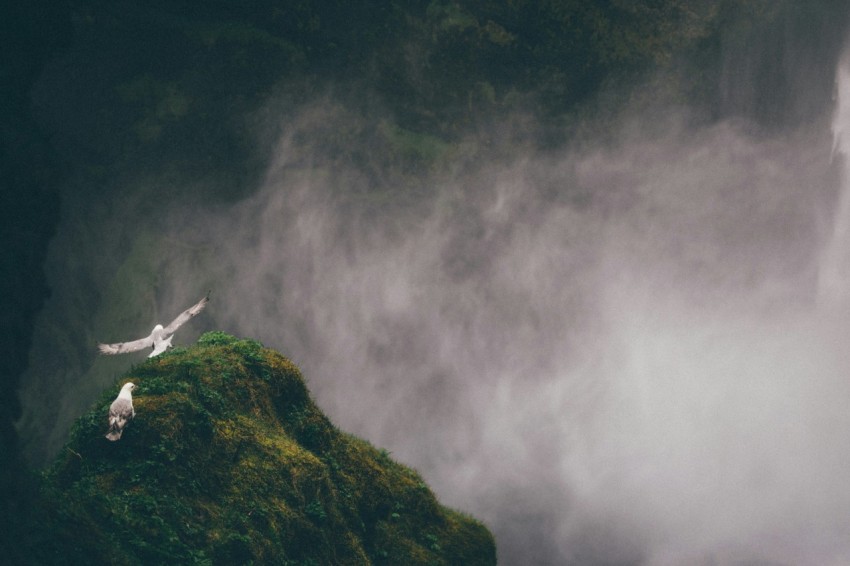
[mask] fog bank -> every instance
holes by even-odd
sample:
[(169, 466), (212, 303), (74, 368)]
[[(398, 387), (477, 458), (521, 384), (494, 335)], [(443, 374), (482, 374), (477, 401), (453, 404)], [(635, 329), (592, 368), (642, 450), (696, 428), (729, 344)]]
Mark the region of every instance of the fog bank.
[[(850, 561), (850, 489), (846, 480), (850, 451), (843, 432), (850, 425), (846, 304), (841, 297), (824, 299), (825, 265), (847, 250), (834, 235), (844, 161), (826, 124), (811, 124), (797, 132), (758, 137), (745, 123), (727, 122), (696, 128), (678, 110), (625, 119), (606, 140), (551, 152), (512, 142), (488, 149), (474, 137), (450, 147), (442, 166), (424, 174), (426, 190), (401, 202), (392, 172), (377, 179), (337, 152), (330, 133), (358, 128), (358, 118), (326, 101), (294, 113), (271, 104), (266, 113), (280, 126), (267, 174), (253, 195), (229, 207), (192, 198), (148, 198), (170, 188), (163, 179), (142, 179), (91, 207), (70, 198), (49, 262), (54, 294), (39, 324), (32, 368), (22, 393), (27, 412), (21, 427), (37, 456), (61, 447), (67, 426), (117, 374), (144, 356), (94, 360), (93, 340), (123, 340), (140, 336), (213, 289), (210, 307), (174, 339), (188, 345), (201, 331), (215, 328), (259, 340), (290, 357), (301, 367), (320, 406), (341, 429), (363, 436), (421, 472), (443, 502), (482, 518), (495, 532), (502, 564), (838, 564)], [(44, 409), (41, 396), (60, 389), (60, 408)], [(516, 122), (494, 126), (509, 139)]]

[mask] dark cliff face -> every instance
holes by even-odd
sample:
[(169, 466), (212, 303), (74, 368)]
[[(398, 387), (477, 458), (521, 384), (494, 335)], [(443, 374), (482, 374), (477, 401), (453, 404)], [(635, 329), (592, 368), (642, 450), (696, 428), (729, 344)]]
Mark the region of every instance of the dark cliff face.
[[(112, 388), (75, 425), (70, 441), (44, 479), (44, 517), (40, 522), (39, 558), (47, 562), (134, 564), (170, 563), (193, 564), (496, 564), (493, 536), (475, 519), (441, 506), (418, 473), (393, 461), (386, 452), (337, 429), (313, 403), (298, 369), (285, 357), (254, 342), (215, 332), (203, 335), (195, 347), (171, 351), (135, 367)], [(136, 416), (116, 443), (104, 439), (106, 413), (121, 384), (133, 381)]]
[[(631, 96), (631, 89), (650, 75), (661, 75), (652, 96), (695, 106), (715, 120), (737, 114), (773, 127), (813, 118), (830, 98), (829, 79), (844, 29), (845, 11), (833, 0), (798, 5), (754, 0), (715, 2), (514, 2), (409, 2), (387, 7), (381, 3), (303, 2), (294, 7), (261, 0), (236, 7), (219, 1), (184, 7), (181, 3), (76, 3), (72, 13), (73, 41), (42, 75), (33, 97), (39, 118), (59, 152), (80, 175), (73, 191), (93, 195), (110, 188), (112, 181), (171, 170), (175, 176), (220, 180), (213, 196), (239, 198), (263, 168), (264, 153), (248, 122), (264, 122), (263, 103), (282, 96), (292, 108), (328, 95), (370, 120), (386, 119), (403, 131), (452, 141), (476, 131), (479, 136), (493, 117), (526, 112), (547, 125), (548, 142), (568, 140), (574, 122), (589, 113), (605, 114)], [(395, 155), (382, 165), (399, 168), (424, 165), (409, 155)], [(367, 147), (348, 150), (354, 162), (372, 158)], [(594, 100), (604, 90), (604, 102)]]
[(59, 185), (62, 169), (47, 136), (38, 126), (33, 115), (30, 94), (32, 87), (50, 56), (67, 43), (69, 36), (68, 11), (59, 3), (44, 1), (8, 4), (0, 13), (0, 130), (0, 268), (0, 455), (0, 554), (14, 561), (20, 551), (18, 518), (25, 512), (27, 491), (14, 422), (22, 414), (17, 390), (20, 376), (26, 367), (34, 319), (48, 293), (43, 268), (48, 242), (55, 229), (59, 213)]

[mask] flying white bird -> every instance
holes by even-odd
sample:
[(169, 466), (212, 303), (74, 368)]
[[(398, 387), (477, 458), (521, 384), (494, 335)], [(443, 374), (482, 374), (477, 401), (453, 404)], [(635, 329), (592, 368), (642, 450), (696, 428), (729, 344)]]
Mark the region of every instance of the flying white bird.
[(131, 382), (124, 384), (117, 397), (110, 406), (109, 413), (109, 429), (105, 437), (111, 441), (116, 441), (120, 439), (124, 428), (130, 419), (135, 418), (131, 392), (136, 386)]
[(168, 326), (156, 325), (149, 336), (134, 341), (111, 344), (98, 343), (98, 347), (101, 353), (111, 355), (126, 353), (140, 350), (151, 347), (152, 351), (148, 357), (157, 356), (172, 346), (171, 341), (176, 330), (185, 323), (203, 310), (209, 300), (209, 291), (206, 296), (193, 306), (183, 312), (172, 321)]

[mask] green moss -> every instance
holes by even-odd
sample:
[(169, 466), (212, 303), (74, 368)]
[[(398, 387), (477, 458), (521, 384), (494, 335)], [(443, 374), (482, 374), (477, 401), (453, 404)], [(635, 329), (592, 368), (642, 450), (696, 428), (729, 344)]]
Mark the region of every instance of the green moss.
[(143, 74), (130, 81), (119, 84), (116, 88), (118, 95), (123, 102), (139, 109), (139, 117), (132, 127), (141, 142), (152, 142), (157, 140), (166, 124), (182, 119), (188, 114), (192, 101), (191, 97), (181, 90), (177, 83), (162, 81), (149, 74)]
[(273, 35), (266, 31), (244, 22), (226, 21), (228, 22), (201, 22), (193, 23), (184, 31), (190, 39), (201, 43), (210, 48), (221, 42), (231, 42), (237, 44), (250, 46), (255, 45), (262, 45), (274, 47), (289, 55), (293, 60), (303, 58), (303, 53), (296, 45), (280, 37)]
[(451, 145), (434, 136), (407, 130), (391, 122), (381, 121), (379, 131), (389, 144), (390, 148), (396, 153), (405, 158), (424, 162), (430, 164), (442, 158), (451, 147)]
[(202, 334), (198, 340), (198, 345), (207, 346), (225, 345), (234, 343), (238, 341), (238, 339), (226, 333), (219, 331), (213, 331)]
[[(73, 427), (69, 444), (43, 478), (44, 529), (51, 534), (41, 551), (46, 561), (130, 564), (495, 564), (493, 536), (477, 520), (441, 506), (417, 472), (392, 460), (387, 453), (354, 436), (338, 431), (312, 401), (298, 368), (283, 356), (255, 342), (215, 332), (203, 335), (197, 345), (148, 360), (117, 381)], [(133, 400), (137, 415), (118, 442), (104, 440), (106, 410), (122, 384), (129, 380), (137, 384)]]
[(478, 26), (478, 21), (474, 16), (458, 3), (442, 3), (435, 1), (430, 3), (427, 9), (427, 16), (432, 19), (437, 21), (440, 29), (445, 30), (459, 30), (461, 31)]

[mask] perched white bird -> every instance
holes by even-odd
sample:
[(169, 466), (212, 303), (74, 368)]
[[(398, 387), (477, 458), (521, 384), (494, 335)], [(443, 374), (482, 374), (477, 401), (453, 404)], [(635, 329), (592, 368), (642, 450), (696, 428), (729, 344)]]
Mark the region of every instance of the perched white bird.
[(166, 327), (159, 324), (155, 326), (149, 336), (134, 341), (111, 344), (98, 343), (98, 347), (101, 353), (112, 355), (137, 351), (149, 347), (153, 349), (148, 357), (157, 356), (172, 346), (171, 341), (176, 330), (185, 323), (203, 310), (209, 300), (209, 291), (206, 296), (193, 306), (183, 312)]
[(105, 437), (111, 441), (116, 441), (120, 439), (124, 428), (129, 421), (135, 417), (131, 392), (136, 386), (131, 382), (124, 384), (117, 397), (110, 406), (109, 413), (109, 429)]

